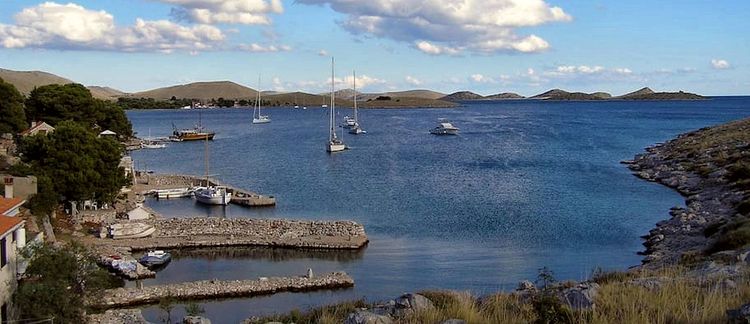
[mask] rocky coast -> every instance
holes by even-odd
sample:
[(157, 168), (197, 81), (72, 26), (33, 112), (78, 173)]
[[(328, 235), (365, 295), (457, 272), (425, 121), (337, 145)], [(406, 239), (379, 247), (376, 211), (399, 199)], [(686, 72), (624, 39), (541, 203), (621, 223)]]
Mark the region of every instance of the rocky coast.
[(644, 267), (655, 268), (682, 263), (693, 263), (707, 259), (747, 259), (747, 254), (742, 249), (747, 242), (730, 242), (726, 245), (727, 235), (734, 235), (733, 228), (746, 218), (748, 212), (743, 209), (750, 196), (748, 184), (750, 173), (750, 118), (714, 127), (706, 128), (680, 135), (675, 139), (647, 148), (645, 153), (637, 155), (632, 161), (624, 161), (637, 177), (667, 186), (676, 190), (686, 198), (686, 207), (673, 207), (670, 211), (671, 218), (660, 222), (645, 236)]

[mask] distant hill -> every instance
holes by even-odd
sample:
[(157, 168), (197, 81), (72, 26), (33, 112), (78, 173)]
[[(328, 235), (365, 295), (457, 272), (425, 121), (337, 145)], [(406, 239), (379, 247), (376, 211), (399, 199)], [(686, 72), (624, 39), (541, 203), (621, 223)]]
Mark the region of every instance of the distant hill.
[(707, 99), (703, 96), (692, 93), (680, 91), (676, 92), (655, 92), (647, 87), (641, 89), (615, 98), (613, 99), (628, 100), (696, 100)]
[(44, 85), (57, 84), (65, 84), (74, 83), (73, 81), (50, 73), (38, 71), (16, 71), (4, 69), (0, 69), (0, 77), (7, 82), (12, 84), (26, 97), (33, 89)]
[(506, 93), (502, 93), (486, 96), (485, 95), (484, 99), (491, 100), (512, 99), (522, 99), (526, 97), (520, 95), (516, 93), (504, 92)]
[(117, 98), (127, 96), (128, 94), (119, 90), (108, 87), (94, 86), (87, 86), (93, 97), (108, 100), (116, 100)]
[(207, 100), (220, 98), (229, 99), (251, 99), (256, 97), (257, 91), (253, 89), (240, 85), (230, 81), (214, 81), (212, 82), (198, 82), (187, 84), (155, 89), (131, 94), (130, 97), (141, 98), (151, 98), (159, 100), (168, 100), (174, 97), (178, 98)]
[(435, 100), (446, 96), (446, 94), (430, 90), (422, 89), (416, 90), (410, 90), (406, 91), (390, 92), (384, 93), (384, 95), (393, 97), (402, 98), (414, 98), (431, 99)]
[[(432, 108), (439, 107), (444, 108), (456, 106), (455, 104), (446, 101), (422, 98), (404, 97), (393, 97), (382, 94), (372, 98), (358, 98), (358, 106), (362, 108)], [(324, 95), (309, 94), (300, 92), (293, 92), (268, 96), (264, 96), (262, 100), (269, 103), (273, 106), (295, 106), (293, 105), (305, 106), (309, 108), (319, 108), (323, 105), (330, 105), (330, 96), (326, 94)], [(353, 97), (346, 99), (337, 95), (336, 100), (336, 106), (342, 108), (348, 108), (353, 107)], [(362, 97), (370, 95), (365, 93)]]
[(459, 91), (440, 98), (441, 100), (452, 101), (473, 100), (483, 99), (484, 97), (478, 94), (468, 91)]
[(581, 92), (568, 92), (564, 90), (558, 89), (553, 89), (546, 92), (530, 97), (530, 99), (547, 100), (600, 100), (607, 99), (611, 97), (608, 93), (598, 92), (589, 94)]

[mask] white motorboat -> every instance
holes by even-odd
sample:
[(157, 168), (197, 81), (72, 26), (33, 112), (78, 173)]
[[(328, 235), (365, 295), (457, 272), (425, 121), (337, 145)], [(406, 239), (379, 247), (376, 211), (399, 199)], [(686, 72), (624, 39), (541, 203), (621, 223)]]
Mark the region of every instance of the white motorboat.
[(326, 144), (326, 151), (330, 153), (344, 151), (346, 148), (346, 146), (341, 138), (337, 137), (336, 133), (335, 110), (335, 88), (334, 84), (335, 80), (334, 69), (334, 59), (332, 56), (331, 72), (332, 70), (331, 83), (331, 102), (329, 114), (329, 135), (328, 140)]
[(149, 236), (157, 230), (153, 226), (143, 223), (118, 223), (107, 226), (108, 234), (111, 238), (116, 239), (126, 239), (141, 238)]
[(259, 75), (258, 82), (258, 86), (257, 97), (254, 108), (253, 114), (253, 118), (252, 123), (255, 124), (261, 124), (270, 123), (271, 121), (270, 117), (266, 115), (262, 115), (261, 112), (261, 100), (260, 81), (260, 77)]
[(143, 143), (142, 143), (141, 147), (145, 149), (155, 149), (166, 148), (166, 144), (153, 141), (147, 141)]
[(430, 130), (430, 133), (436, 135), (458, 135), (459, 128), (456, 127), (449, 122), (445, 121), (441, 121), (438, 125), (438, 126)]
[(159, 189), (153, 191), (157, 199), (166, 199), (179, 198), (188, 197), (193, 194), (193, 189), (189, 188), (175, 188), (171, 189)]
[(194, 191), (194, 195), (197, 201), (205, 204), (214, 205), (226, 205), (230, 202), (232, 197), (232, 193), (228, 191), (227, 187), (221, 186), (209, 186), (207, 187), (202, 187), (198, 188)]

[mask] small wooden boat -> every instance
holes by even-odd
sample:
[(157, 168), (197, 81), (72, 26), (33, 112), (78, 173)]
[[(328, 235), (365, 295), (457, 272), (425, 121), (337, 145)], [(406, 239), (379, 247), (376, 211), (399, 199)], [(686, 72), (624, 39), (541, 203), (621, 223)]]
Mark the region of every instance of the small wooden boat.
[(177, 198), (190, 197), (193, 193), (193, 188), (173, 188), (171, 189), (159, 189), (153, 191), (157, 199), (166, 199)]

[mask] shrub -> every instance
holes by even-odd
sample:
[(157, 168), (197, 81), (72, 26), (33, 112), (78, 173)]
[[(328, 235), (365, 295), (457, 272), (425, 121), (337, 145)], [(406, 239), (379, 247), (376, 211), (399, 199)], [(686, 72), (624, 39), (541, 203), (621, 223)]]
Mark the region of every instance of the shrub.
[(707, 251), (710, 253), (727, 250), (731, 250), (743, 247), (750, 244), (750, 219), (744, 217), (740, 217), (732, 221), (724, 226), (717, 240)]

